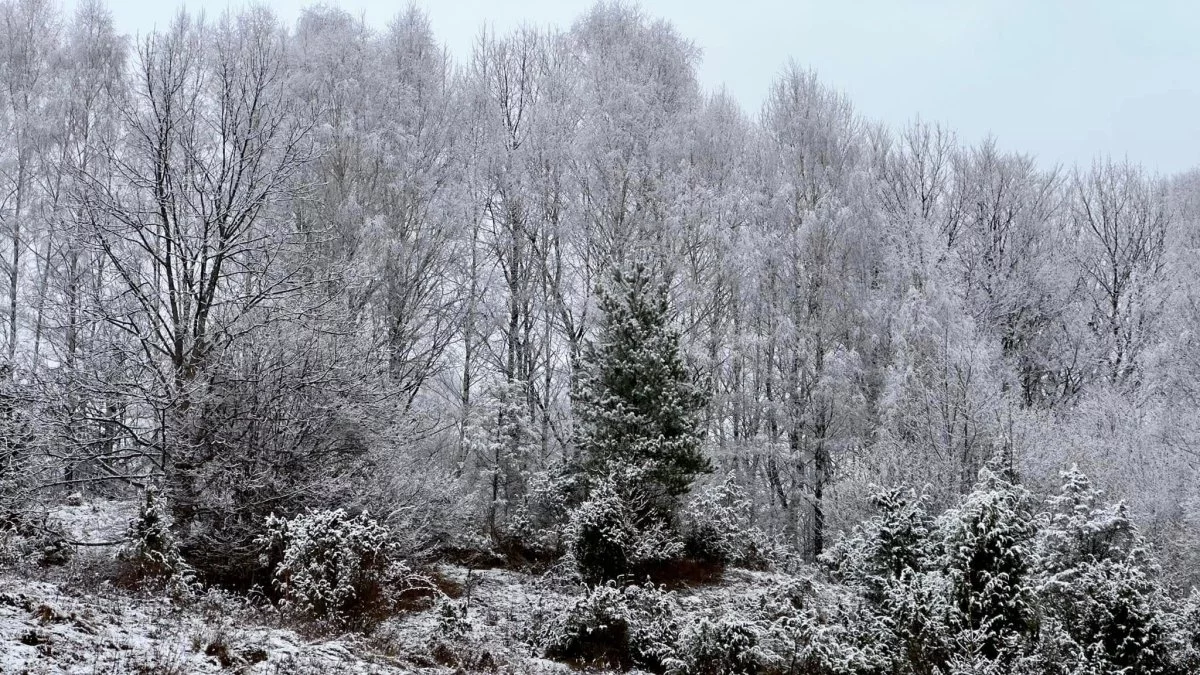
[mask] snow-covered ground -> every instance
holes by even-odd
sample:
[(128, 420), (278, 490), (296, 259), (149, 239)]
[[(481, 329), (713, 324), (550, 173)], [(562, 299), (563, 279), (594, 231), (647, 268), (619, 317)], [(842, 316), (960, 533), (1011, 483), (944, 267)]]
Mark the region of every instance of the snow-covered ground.
[[(116, 546), (79, 547), (73, 560), (63, 567), (0, 570), (0, 674), (176, 674), (203, 673), (290, 674), (356, 673), (369, 674), (476, 672), (543, 673), (569, 672), (565, 666), (538, 658), (529, 646), (529, 628), (536, 616), (562, 607), (573, 589), (563, 588), (538, 576), (503, 570), (470, 570), (452, 565), (438, 568), (447, 585), (462, 589), (454, 606), (466, 608), (466, 632), (451, 634), (443, 627), (442, 604), (390, 618), (370, 634), (316, 635), (311, 627), (290, 623), (274, 612), (228, 594), (211, 592), (187, 603), (129, 593), (103, 580), (112, 573)], [(131, 502), (91, 500), (85, 503), (61, 504), (49, 509), (49, 517), (74, 541), (95, 543), (120, 541), (137, 507)]]
[[(210, 593), (183, 605), (165, 599), (132, 595), (103, 581), (117, 549), (113, 546), (79, 547), (75, 559), (63, 567), (41, 570), (30, 568), (0, 572), (0, 674), (175, 674), (236, 672), (274, 674), (343, 673), (386, 674), (415, 672), (401, 664), (400, 659), (383, 654), (360, 635), (321, 637), (303, 636), (260, 608), (226, 594)], [(50, 521), (61, 525), (72, 541), (93, 543), (120, 541), (137, 509), (136, 502), (94, 500), (62, 504), (49, 509)]]
[(74, 541), (94, 543), (119, 541), (124, 535), (130, 522), (137, 514), (137, 503), (132, 501), (97, 499), (84, 500), (78, 497), (79, 502), (61, 504), (48, 511), (50, 520), (61, 524)]
[[(486, 672), (544, 674), (573, 672), (567, 666), (540, 658), (530, 643), (538, 625), (570, 603), (578, 590), (553, 578), (500, 569), (470, 570), (455, 566), (441, 566), (441, 574), (464, 590), (455, 603), (467, 607), (467, 632), (455, 635), (446, 631), (440, 606), (393, 617), (369, 635), (313, 636), (288, 625), (278, 617), (230, 596), (215, 593), (181, 606), (167, 600), (135, 596), (103, 584), (84, 589), (75, 581), (38, 580), (13, 573), (0, 575), (0, 674), (154, 674), (223, 673), (316, 675), (326, 673), (367, 674)], [(723, 584), (677, 593), (681, 604), (694, 610), (721, 605), (753, 588), (770, 584), (770, 574), (731, 570)], [(76, 561), (75, 568), (96, 564)]]
[(361, 636), (324, 640), (307, 640), (292, 630), (252, 623), (249, 611), (238, 611), (232, 602), (215, 597), (181, 608), (165, 600), (132, 597), (118, 592), (77, 594), (66, 591), (62, 585), (5, 575), (0, 578), (0, 672), (8, 674), (46, 674), (155, 673), (170, 674), (238, 672), (249, 673), (355, 673), (386, 674), (411, 672), (369, 648)]
[(440, 569), (446, 577), (464, 587), (464, 595), (455, 602), (467, 605), (468, 632), (456, 637), (445, 634), (438, 608), (398, 615), (367, 636), (355, 634), (315, 637), (288, 627), (279, 619), (228, 596), (217, 593), (182, 606), (163, 599), (139, 597), (103, 584), (85, 591), (72, 582), (37, 580), (13, 573), (0, 575), (0, 674), (166, 674), (206, 673), (289, 674), (351, 673), (374, 674), (476, 672), (531, 673), (571, 673), (568, 667), (538, 657), (528, 643), (531, 628), (543, 617), (569, 602), (568, 590), (540, 577), (506, 570), (475, 570), (449, 566)]
[[(534, 574), (502, 569), (471, 570), (455, 565), (440, 565), (436, 570), (454, 598), (441, 598), (428, 607), (391, 617), (369, 634), (319, 634), (313, 627), (289, 622), (270, 609), (224, 593), (210, 592), (186, 603), (129, 593), (103, 580), (111, 576), (115, 547), (80, 547), (74, 560), (62, 567), (0, 571), (0, 674), (157, 674), (218, 673), (275, 674), (362, 673), (367, 674), (483, 672), (544, 674), (573, 672), (565, 665), (543, 659), (534, 645), (538, 630), (572, 603), (582, 591), (558, 573)], [(120, 539), (137, 506), (129, 502), (97, 501), (55, 507), (49, 512), (76, 541), (109, 542)], [(698, 613), (728, 604), (733, 598), (770, 585), (771, 574), (729, 570), (722, 584), (677, 592), (680, 605)]]

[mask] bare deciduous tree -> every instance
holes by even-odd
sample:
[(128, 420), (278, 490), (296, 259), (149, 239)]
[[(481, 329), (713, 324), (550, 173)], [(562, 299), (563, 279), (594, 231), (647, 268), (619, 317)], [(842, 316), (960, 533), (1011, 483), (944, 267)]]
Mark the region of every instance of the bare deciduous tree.
[(1112, 383), (1122, 383), (1137, 375), (1141, 355), (1152, 335), (1153, 324), (1165, 298), (1157, 287), (1164, 272), (1164, 250), (1171, 217), (1167, 206), (1165, 185), (1143, 175), (1140, 169), (1129, 163), (1110, 162), (1096, 163), (1089, 171), (1076, 173), (1072, 186), (1071, 210), (1073, 223), (1081, 241), (1078, 262), (1093, 311), (1089, 326), (1098, 340), (1105, 377)]

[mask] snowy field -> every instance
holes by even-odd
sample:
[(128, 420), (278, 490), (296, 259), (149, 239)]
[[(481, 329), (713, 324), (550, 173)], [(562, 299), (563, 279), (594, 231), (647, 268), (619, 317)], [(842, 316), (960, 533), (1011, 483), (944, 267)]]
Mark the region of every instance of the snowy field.
[[(571, 672), (566, 666), (531, 656), (530, 620), (561, 608), (575, 588), (562, 587), (541, 577), (504, 570), (473, 570), (443, 564), (437, 571), (461, 591), (468, 606), (469, 634), (451, 649), (439, 648), (439, 612), (432, 608), (393, 617), (368, 635), (353, 633), (339, 635), (315, 634), (311, 626), (291, 624), (273, 611), (228, 594), (212, 591), (186, 604), (132, 594), (99, 579), (111, 572), (113, 548), (84, 548), (62, 568), (0, 571), (0, 673), (17, 675), (184, 674), (196, 673), (301, 674), (341, 673), (370, 675), (458, 672), (464, 655), (487, 672), (536, 673)], [(75, 506), (64, 505), (50, 512), (76, 541), (97, 542), (118, 540), (136, 510), (135, 503), (99, 500)]]
[[(365, 635), (360, 633), (329, 634), (281, 616), (273, 609), (223, 592), (209, 591), (187, 602), (131, 593), (102, 580), (112, 573), (112, 549), (84, 547), (66, 566), (46, 569), (30, 568), (0, 572), (0, 674), (185, 674), (189, 673), (304, 674), (334, 673), (371, 674), (477, 672), (528, 673), (573, 673), (569, 666), (539, 657), (541, 650), (535, 643), (540, 629), (579, 596), (582, 588), (565, 580), (558, 569), (541, 575), (502, 569), (476, 569), (444, 564), (435, 569), (457, 598), (424, 609), (396, 615)], [(110, 541), (118, 538), (136, 507), (131, 503), (100, 500), (76, 506), (63, 506), (51, 512), (77, 541)], [(786, 576), (730, 569), (720, 585), (678, 589), (670, 595), (692, 616), (753, 596)], [(440, 610), (447, 603), (466, 608), (465, 621), (450, 631)]]

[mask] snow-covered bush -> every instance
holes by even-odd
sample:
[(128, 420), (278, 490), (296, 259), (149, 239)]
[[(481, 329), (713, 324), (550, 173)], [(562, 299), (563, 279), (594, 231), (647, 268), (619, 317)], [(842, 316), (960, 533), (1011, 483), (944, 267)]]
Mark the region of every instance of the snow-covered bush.
[(1155, 583), (1137, 565), (1127, 562), (1104, 561), (1079, 566), (1068, 580), (1062, 579), (1045, 606), (1061, 620), (1067, 632), (1082, 649), (1088, 661), (1094, 664), (1104, 664), (1113, 672), (1157, 673), (1165, 671), (1169, 658), (1167, 651), (1167, 631), (1160, 611), (1163, 599)]
[(637, 667), (661, 672), (674, 657), (679, 635), (677, 619), (679, 608), (672, 594), (650, 584), (621, 587), (611, 582), (593, 587), (547, 626), (540, 640), (548, 657), (582, 665), (627, 668)]
[[(1035, 512), (1031, 495), (990, 467), (981, 471), (979, 482), (959, 506), (934, 519), (923, 509), (923, 500), (897, 489), (878, 493), (874, 499), (878, 514), (837, 544), (823, 559), (837, 581), (864, 601), (872, 613), (847, 626), (850, 636), (877, 625), (875, 642), (886, 650), (890, 671), (920, 673), (1054, 673), (1064, 675), (1190, 672), (1196, 662), (1196, 631), (1185, 627), (1186, 603), (1175, 609), (1160, 578), (1158, 569), (1122, 505), (1101, 505), (1098, 493), (1076, 469), (1063, 474), (1062, 490), (1047, 501), (1048, 511)], [(836, 620), (811, 624), (827, 630)]]
[(886, 647), (889, 659), (899, 668), (911, 667), (918, 673), (929, 672), (948, 661), (951, 651), (950, 640), (956, 632), (957, 608), (953, 603), (951, 577), (940, 567), (943, 553), (934, 518), (926, 510), (927, 498), (910, 490), (876, 488), (870, 500), (877, 513), (825, 553), (821, 560), (835, 579), (854, 591), (867, 602), (881, 628), (877, 642)]
[(135, 518), (130, 521), (126, 534), (126, 541), (117, 555), (122, 567), (121, 576), (125, 583), (137, 586), (149, 581), (171, 583), (175, 590), (182, 591), (193, 583), (194, 573), (180, 553), (177, 541), (170, 528), (170, 517), (155, 488), (151, 487), (145, 491), (143, 501)]
[(844, 587), (821, 584), (805, 578), (793, 578), (770, 585), (759, 595), (754, 616), (763, 628), (762, 658), (768, 666), (767, 672), (775, 671), (819, 674), (883, 672), (886, 662), (886, 644), (881, 638), (884, 632), (882, 624), (870, 610), (867, 604)]
[(489, 639), (486, 633), (475, 626), (470, 617), (469, 601), (443, 597), (433, 611), (436, 617), (436, 626), (429, 637), (428, 648), (429, 655), (438, 663), (462, 671), (494, 671), (498, 664), (497, 660), (503, 649)]
[(436, 607), (437, 617), (437, 633), (442, 639), (460, 640), (466, 637), (473, 631), (473, 627), (468, 618), (468, 604), (464, 601), (445, 598)]
[(1170, 648), (1175, 669), (1180, 672), (1200, 672), (1200, 589), (1193, 588), (1188, 596), (1178, 601), (1166, 617), (1169, 629)]
[(18, 380), (14, 381), (12, 364), (0, 361), (0, 525), (19, 526), (30, 509), (32, 489), (36, 484), (36, 452), (30, 392)]
[(593, 584), (616, 579), (633, 572), (646, 563), (673, 559), (683, 553), (683, 544), (668, 523), (646, 513), (646, 500), (638, 487), (639, 471), (630, 470), (617, 474), (612, 474), (595, 484), (588, 499), (572, 511), (563, 537), (567, 551), (585, 582)]
[(40, 522), (26, 524), (23, 528), (27, 532), (23, 543), (39, 567), (51, 567), (65, 565), (74, 557), (75, 552), (74, 548), (68, 541), (69, 536), (63, 524), (55, 519), (43, 517)]
[(540, 627), (538, 641), (548, 657), (579, 667), (636, 668), (675, 675), (696, 675), (750, 673), (803, 673), (816, 675), (891, 673), (884, 625), (870, 610), (868, 604), (847, 588), (807, 578), (776, 576), (749, 592), (726, 594), (717, 589), (701, 598), (681, 599), (650, 584), (624, 587), (612, 582), (594, 587)]
[(702, 490), (690, 500), (682, 514), (685, 550), (690, 556), (711, 562), (753, 568), (766, 568), (778, 555), (778, 546), (759, 528), (753, 525), (752, 504), (731, 475), (720, 483)]
[(1144, 556), (1141, 539), (1123, 503), (1104, 505), (1100, 502), (1102, 493), (1093, 487), (1087, 477), (1076, 468), (1061, 473), (1062, 485), (1058, 493), (1048, 499), (1048, 522), (1041, 528), (1037, 541), (1037, 562), (1042, 573), (1051, 576), (1070, 570), (1077, 565), (1104, 560), (1123, 560), (1131, 555)]
[(0, 567), (10, 566), (19, 561), (21, 554), (21, 550), (23, 541), (16, 528), (7, 526), (0, 525)]
[(669, 672), (684, 675), (753, 675), (764, 671), (778, 659), (774, 653), (762, 647), (763, 629), (759, 624), (740, 616), (735, 615), (713, 619), (703, 618), (686, 626), (681, 633), (677, 658), (670, 665)]
[(263, 563), (273, 566), (274, 585), (280, 596), (281, 605), (286, 611), (339, 626), (345, 626), (373, 619), (390, 608), (398, 592), (410, 587), (420, 579), (398, 556), (397, 548), (389, 530), (364, 512), (352, 517), (339, 510), (306, 513), (289, 520), (271, 516), (266, 521), (266, 533), (259, 541), (267, 550)]
[(954, 650), (953, 640), (958, 628), (957, 608), (953, 603), (951, 577), (940, 569), (921, 572), (905, 572), (902, 577), (888, 583), (885, 593), (881, 622), (887, 629), (888, 644), (892, 647), (893, 662), (912, 664), (921, 672), (933, 672), (934, 665), (946, 663)]
[(42, 567), (60, 566), (70, 562), (74, 555), (74, 549), (67, 541), (67, 532), (61, 523), (44, 515), (38, 519), (30, 517), (20, 521), (12, 521), (0, 523), (0, 566), (13, 565), (30, 562)]
[(567, 474), (561, 464), (546, 469), (543, 430), (530, 415), (529, 403), (531, 394), (528, 382), (510, 379), (488, 387), (470, 406), (463, 421), (463, 453), (465, 460), (459, 470), (476, 484), (467, 498), (471, 511), (464, 529), (481, 528), (487, 541), (483, 550), (500, 554), (512, 560), (548, 560), (560, 556), (559, 540), (572, 483), (579, 477), (578, 473)]
[(577, 474), (567, 474), (561, 469), (533, 471), (523, 477), (526, 492), (511, 503), (506, 504), (507, 519), (497, 524), (493, 537), (509, 553), (531, 558), (549, 559), (558, 557), (561, 553), (562, 531), (568, 516), (566, 506), (581, 476)]

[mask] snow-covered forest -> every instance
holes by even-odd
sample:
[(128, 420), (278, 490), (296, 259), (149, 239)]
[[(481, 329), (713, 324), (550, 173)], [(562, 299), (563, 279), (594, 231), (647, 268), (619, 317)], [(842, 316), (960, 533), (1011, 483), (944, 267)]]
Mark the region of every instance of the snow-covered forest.
[[(563, 29), (481, 30), (470, 59), (452, 60), (418, 9), (375, 27), (340, 9), (310, 7), (293, 25), (260, 8), (213, 15), (180, 13), (172, 25), (133, 39), (93, 0), (66, 11), (49, 0), (0, 0), (0, 666), (6, 672), (557, 672), (586, 667), (671, 673), (949, 673), (1184, 674), (1200, 663), (1200, 404), (1200, 173), (1157, 176), (1129, 157), (1056, 168), (923, 119), (892, 129), (860, 115), (845, 94), (800, 64), (784, 65), (759, 111), (698, 84), (699, 48), (672, 27), (632, 5), (602, 2)], [(122, 616), (157, 631), (115, 635)]]

